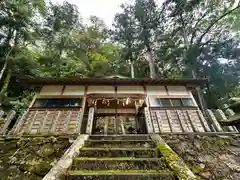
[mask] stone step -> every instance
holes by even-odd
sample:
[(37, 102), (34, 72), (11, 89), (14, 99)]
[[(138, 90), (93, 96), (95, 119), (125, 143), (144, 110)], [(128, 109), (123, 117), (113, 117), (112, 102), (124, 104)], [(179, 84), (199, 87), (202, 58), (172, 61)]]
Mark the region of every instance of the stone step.
[(150, 140), (150, 136), (148, 135), (140, 135), (134, 134), (132, 135), (91, 135), (89, 138), (89, 139), (94, 140)]
[(105, 157), (95, 158), (97, 157), (86, 158), (78, 157), (80, 158), (75, 158), (73, 159), (73, 163), (71, 169), (72, 170), (110, 170), (114, 169), (123, 170), (133, 169), (138, 170), (149, 170), (147, 169), (156, 170), (165, 169), (166, 165), (164, 160), (160, 158), (135, 158), (123, 157), (113, 158)]
[(151, 148), (155, 147), (155, 145), (153, 141), (149, 140), (90, 140), (86, 141), (84, 146), (87, 147), (100, 147), (98, 148), (106, 147), (110, 147), (114, 148), (117, 147), (127, 148), (138, 147), (147, 148)]
[(156, 170), (109, 170), (105, 171), (99, 170), (101, 171), (97, 171), (93, 170), (95, 171), (69, 171), (68, 174), (62, 179), (69, 180), (84, 180), (88, 179), (95, 180), (157, 180), (155, 179), (162, 180), (176, 180), (176, 177), (170, 171)]
[(88, 148), (82, 147), (84, 148), (80, 148), (79, 155), (79, 157), (143, 157), (141, 158), (150, 157), (159, 157), (159, 153), (157, 149), (155, 148)]

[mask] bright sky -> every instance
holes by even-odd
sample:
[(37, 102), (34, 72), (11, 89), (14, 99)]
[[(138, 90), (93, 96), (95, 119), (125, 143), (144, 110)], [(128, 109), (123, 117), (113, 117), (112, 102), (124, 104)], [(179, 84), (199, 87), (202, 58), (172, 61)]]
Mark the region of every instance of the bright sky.
[[(114, 16), (117, 12), (121, 12), (121, 8), (119, 6), (123, 3), (127, 2), (131, 2), (131, 0), (52, 0), (52, 2), (56, 2), (61, 3), (65, 1), (67, 1), (76, 5), (77, 5), (81, 14), (81, 15), (85, 21), (91, 16), (89, 15), (95, 15), (100, 18), (110, 27), (112, 24), (112, 23)], [(157, 0), (158, 2), (163, 1), (161, 0)]]
[(77, 5), (81, 14), (81, 15), (86, 22), (90, 15), (95, 15), (102, 19), (108, 26), (111, 26), (112, 24), (113, 19), (116, 12), (120, 12), (121, 10), (119, 6), (120, 5), (125, 2), (131, 1), (129, 0), (52, 0), (52, 2), (56, 2), (61, 3), (65, 1), (67, 1), (76, 5)]

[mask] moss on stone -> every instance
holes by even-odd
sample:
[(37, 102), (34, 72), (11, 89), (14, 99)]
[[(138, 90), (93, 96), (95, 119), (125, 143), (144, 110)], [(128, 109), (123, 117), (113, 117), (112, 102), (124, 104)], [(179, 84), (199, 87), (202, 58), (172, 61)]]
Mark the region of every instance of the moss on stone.
[[(211, 179), (215, 180), (224, 179), (240, 179), (240, 172), (236, 170), (232, 167), (239, 168), (239, 163), (236, 159), (238, 158), (238, 151), (240, 147), (240, 142), (239, 135), (225, 135), (218, 136), (216, 135), (212, 136), (200, 135), (195, 135), (190, 138), (185, 135), (166, 135), (162, 136), (163, 138), (168, 144), (184, 161), (193, 172), (201, 178), (206, 179)], [(176, 139), (181, 139), (181, 142), (172, 141)]]
[(0, 173), (4, 180), (16, 179), (27, 180), (39, 180), (49, 171), (53, 164), (57, 159), (63, 155), (66, 149), (70, 146), (69, 139), (65, 138), (64, 139), (60, 139), (56, 137), (50, 137), (32, 137), (10, 138), (3, 138), (0, 142), (0, 154), (1, 152), (0, 161)]
[(190, 169), (195, 173), (197, 174), (201, 172), (203, 169), (200, 164), (194, 163), (191, 165), (189, 165)]
[(0, 118), (0, 125), (5, 123), (4, 119), (1, 117)]
[(72, 171), (68, 171), (68, 174), (73, 174), (71, 175), (78, 174), (99, 174), (116, 173), (161, 173), (174, 174), (170, 171), (164, 170), (137, 170), (133, 169), (125, 170), (120, 170), (117, 169), (113, 170), (80, 170)]
[(177, 176), (182, 180), (193, 180), (196, 178), (189, 177), (188, 171), (189, 171), (186, 166), (176, 153), (168, 146), (164, 144), (158, 144), (157, 147), (159, 149), (166, 161), (166, 162)]

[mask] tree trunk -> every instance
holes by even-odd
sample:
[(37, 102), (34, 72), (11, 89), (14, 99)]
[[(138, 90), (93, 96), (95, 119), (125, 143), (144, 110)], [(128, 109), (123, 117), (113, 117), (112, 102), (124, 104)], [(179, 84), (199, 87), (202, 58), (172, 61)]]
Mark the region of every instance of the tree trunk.
[(147, 59), (149, 66), (150, 74), (150, 78), (155, 79), (153, 78), (157, 78), (155, 67), (155, 64), (153, 59), (153, 55), (150, 47), (147, 47), (147, 52), (146, 53)]
[(11, 47), (11, 48), (7, 54), (5, 60), (4, 65), (0, 73), (0, 80), (1, 80), (6, 69), (9, 61), (9, 57), (13, 49), (13, 47)]
[(5, 71), (8, 64), (8, 58), (5, 59), (7, 60), (5, 60), (3, 68), (1, 69), (0, 76), (0, 80), (1, 80)]
[(11, 79), (12, 74), (12, 70), (8, 70), (7, 76), (6, 77), (4, 81), (4, 83), (0, 92), (0, 105), (2, 105), (4, 98), (4, 96), (6, 92)]

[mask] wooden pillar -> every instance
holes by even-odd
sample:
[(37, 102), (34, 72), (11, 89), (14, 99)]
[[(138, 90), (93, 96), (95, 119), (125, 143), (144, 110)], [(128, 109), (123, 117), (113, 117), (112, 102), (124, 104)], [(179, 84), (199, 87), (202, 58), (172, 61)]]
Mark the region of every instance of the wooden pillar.
[(94, 117), (94, 107), (90, 107), (89, 110), (87, 124), (86, 130), (86, 134), (92, 134), (93, 121)]
[(80, 134), (81, 132), (82, 121), (83, 121), (84, 110), (82, 108), (82, 110), (78, 112), (77, 121), (77, 133)]
[(107, 121), (105, 118), (104, 123), (104, 135), (107, 135), (108, 127), (109, 122), (110, 124), (110, 119), (108, 117)]
[(146, 107), (144, 108), (145, 116), (145, 120), (147, 128), (147, 132), (148, 134), (152, 134), (153, 132), (153, 125), (151, 119), (150, 112), (148, 107)]
[(20, 131), (19, 130), (23, 123), (25, 119), (28, 112), (27, 110), (25, 111), (21, 114), (19, 116), (17, 120), (14, 125), (14, 126), (8, 134), (11, 135), (12, 134), (16, 134)]
[(2, 135), (6, 135), (8, 128), (10, 124), (16, 113), (13, 109), (12, 111), (9, 112), (6, 118), (5, 124), (4, 124), (3, 128), (0, 133)]
[(78, 115), (77, 121), (78, 127), (78, 131), (77, 129), (78, 134), (81, 134), (82, 125), (84, 116), (84, 114), (87, 102), (87, 95), (88, 87), (89, 86), (85, 85), (84, 96), (82, 102), (82, 108), (79, 110)]
[(123, 121), (121, 118), (120, 120), (122, 132), (123, 136), (124, 135), (126, 134), (124, 126)]

